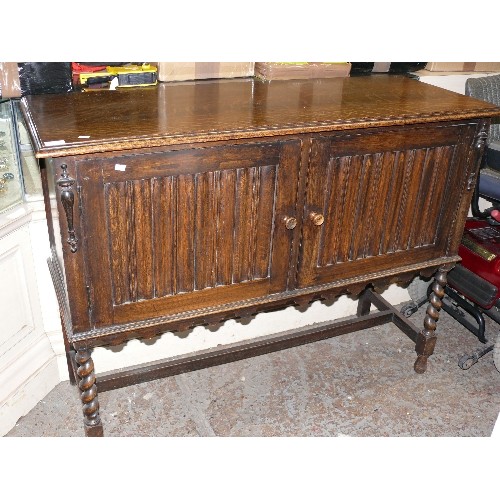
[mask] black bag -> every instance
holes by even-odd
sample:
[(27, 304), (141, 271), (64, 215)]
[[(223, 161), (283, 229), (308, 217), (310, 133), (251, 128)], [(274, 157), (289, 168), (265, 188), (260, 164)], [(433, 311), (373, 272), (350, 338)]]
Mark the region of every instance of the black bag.
[(18, 63), (20, 84), (21, 84), (21, 91), (22, 95), (60, 93), (65, 93), (73, 90), (71, 64), (70, 62), (24, 62)]

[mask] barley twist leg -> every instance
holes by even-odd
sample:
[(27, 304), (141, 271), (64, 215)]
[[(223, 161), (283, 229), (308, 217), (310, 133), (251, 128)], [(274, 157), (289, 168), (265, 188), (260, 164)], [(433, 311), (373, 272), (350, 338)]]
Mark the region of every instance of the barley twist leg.
[(424, 320), (424, 328), (418, 335), (415, 349), (417, 353), (417, 359), (414, 365), (415, 371), (420, 374), (426, 372), (428, 357), (433, 353), (437, 337), (435, 332), (440, 310), (442, 306), (442, 300), (445, 293), (444, 289), (447, 282), (447, 274), (449, 270), (449, 266), (444, 266), (436, 273)]
[(75, 359), (78, 365), (77, 373), (79, 380), (80, 397), (82, 402), (82, 408), (84, 416), (84, 424), (86, 436), (94, 437), (103, 436), (103, 429), (99, 413), (99, 404), (97, 396), (97, 387), (95, 383), (94, 363), (93, 363), (89, 349), (79, 349), (76, 354)]

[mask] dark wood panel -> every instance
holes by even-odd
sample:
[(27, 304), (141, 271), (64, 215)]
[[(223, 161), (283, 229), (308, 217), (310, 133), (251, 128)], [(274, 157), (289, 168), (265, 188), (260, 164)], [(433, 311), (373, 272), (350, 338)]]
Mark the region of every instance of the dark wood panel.
[[(234, 241), (235, 209), (236, 203), (236, 170), (224, 170), (217, 173), (218, 181), (216, 184), (216, 194), (218, 201), (217, 224), (217, 250), (218, 254), (217, 265), (217, 285), (227, 285), (232, 283), (233, 269), (233, 263), (232, 252)], [(225, 258), (222, 256), (231, 256), (231, 258)]]
[[(99, 324), (131, 316), (127, 309), (139, 315), (142, 308), (150, 314), (174, 305), (176, 296), (219, 287), (255, 282), (254, 293), (264, 293), (260, 281), (267, 280), (266, 294), (272, 286), (279, 291), (285, 290), (289, 266), (288, 257), (293, 236), (281, 223), (276, 223), (277, 218), (294, 211), (301, 142), (291, 141), (284, 143), (241, 145), (206, 149), (207, 160), (200, 150), (161, 153), (153, 155), (136, 155), (133, 164), (121, 157), (84, 167), (88, 175), (83, 178), (83, 189), (89, 200), (103, 207), (106, 217), (99, 225), (94, 224), (97, 214), (90, 210), (86, 212), (86, 224), (97, 254), (106, 253), (110, 263), (109, 269), (101, 268), (101, 260), (87, 260), (92, 280), (98, 281), (102, 291), (99, 308), (94, 319)], [(181, 174), (172, 175), (170, 166), (162, 174), (161, 161), (169, 165), (178, 163)], [(115, 169), (114, 165), (125, 165), (125, 169)], [(189, 168), (183, 168), (184, 155)], [(150, 161), (154, 155), (153, 168)]]
[(259, 185), (256, 191), (257, 204), (255, 214), (255, 223), (254, 227), (255, 235), (254, 239), (255, 243), (253, 263), (254, 263), (253, 278), (264, 278), (270, 276), (270, 266), (271, 246), (272, 240), (267, 236), (273, 233), (273, 219), (267, 215), (270, 213), (275, 213), (275, 193), (277, 177), (277, 168), (275, 165), (263, 166), (259, 171)]
[[(89, 309), (89, 295), (93, 291), (87, 288), (88, 284), (85, 272), (85, 250), (89, 248), (85, 232), (82, 227), (82, 216), (80, 208), (83, 202), (81, 196), (79, 185), (79, 173), (74, 161), (70, 158), (45, 162), (44, 167), (48, 169), (46, 173), (48, 182), (44, 183), (47, 190), (45, 196), (46, 209), (52, 222), (51, 226), (59, 234), (52, 234), (51, 239), (57, 242), (56, 247), (52, 249), (64, 263), (65, 275), (71, 277), (66, 286), (68, 294), (72, 299), (69, 304), (73, 329), (79, 331), (90, 328)], [(69, 227), (66, 212), (61, 200), (63, 189), (58, 183), (65, 171), (70, 180), (74, 181), (69, 188), (74, 196), (72, 212), (73, 225), (76, 237), (76, 251), (72, 252), (68, 243), (69, 233)], [(53, 218), (53, 213), (50, 208), (54, 198), (58, 201), (57, 206), (58, 216)]]
[(107, 197), (108, 217), (107, 223), (112, 234), (118, 235), (110, 240), (110, 244), (109, 253), (111, 257), (111, 267), (114, 297), (114, 302), (119, 304), (128, 301), (130, 296), (128, 285), (129, 278), (128, 271), (128, 246), (129, 242), (127, 238), (127, 216), (126, 203), (127, 199), (126, 192), (126, 184), (112, 184), (107, 186), (106, 193)]
[[(383, 268), (392, 260), (395, 266), (417, 261), (421, 256), (420, 248), (430, 247), (429, 256), (433, 257), (444, 251), (445, 239), (453, 220), (454, 200), (450, 193), (464, 191), (462, 186), (467, 170), (464, 163), (465, 151), (471, 149), (473, 125), (436, 127), (438, 146), (406, 149), (407, 142), (397, 142), (411, 136), (410, 144), (419, 144), (428, 142), (429, 131), (418, 127), (409, 127), (396, 131), (369, 132), (356, 134), (354, 144), (336, 136), (319, 138), (313, 145), (308, 177), (299, 278), (301, 286), (346, 277), (370, 265), (363, 262), (369, 260), (374, 267)], [(323, 224), (315, 226), (307, 216), (319, 209), (325, 217)], [(339, 145), (344, 145), (348, 151), (345, 155)], [(380, 135), (380, 152), (376, 147)], [(388, 144), (393, 146), (392, 150), (386, 151)], [(444, 235), (440, 241), (438, 235)], [(365, 137), (368, 147), (363, 141)]]
[[(215, 203), (214, 176), (213, 171), (201, 174), (196, 174), (195, 179), (195, 193), (194, 218), (195, 222), (194, 233), (194, 260), (193, 264), (195, 281), (194, 286), (194, 290), (202, 290), (202, 289), (215, 286), (216, 282), (215, 275), (216, 256), (215, 241), (215, 234), (217, 227)], [(186, 207), (188, 211), (194, 210)]]
[(420, 217), (416, 209), (416, 204), (421, 188), (423, 172), (423, 167), (425, 163), (425, 157), (430, 148), (423, 149), (415, 149), (410, 152), (407, 158), (407, 163), (405, 166), (405, 174), (403, 190), (401, 199), (394, 244), (394, 248), (398, 250), (403, 250), (411, 248), (410, 241), (410, 235), (415, 224), (415, 222)]
[(275, 215), (273, 222), (273, 236), (271, 250), (271, 293), (281, 292), (287, 285), (287, 277), (290, 267), (290, 259), (294, 240), (300, 238), (300, 227), (296, 226), (293, 230), (286, 229), (285, 217), (297, 217), (297, 187), (301, 154), (301, 143), (297, 141), (286, 141), (283, 145), (280, 157), (280, 163), (276, 173), (276, 180), (272, 187), (274, 187), (274, 203), (273, 207)]
[(393, 154), (392, 174), (389, 183), (388, 195), (385, 201), (384, 223), (385, 227), (380, 245), (379, 254), (384, 254), (395, 251), (394, 244), (394, 239), (396, 228), (397, 218), (400, 208), (400, 199), (403, 191), (404, 179), (405, 156), (407, 152), (403, 151), (395, 151)]
[(423, 225), (421, 231), (421, 245), (434, 244), (436, 241), (437, 232), (442, 228), (439, 222), (439, 215), (444, 204), (453, 203), (453, 199), (449, 196), (454, 192), (449, 190), (450, 187), (447, 182), (447, 179), (451, 178), (454, 170), (455, 148), (450, 146), (434, 149), (434, 163), (433, 168), (435, 173), (430, 195), (432, 200), (441, 200), (442, 203), (428, 203), (428, 210), (425, 211), (425, 217), (423, 217)]
[[(177, 201), (176, 214), (177, 212), (177, 231), (175, 237), (174, 248), (176, 248), (177, 262), (177, 272), (176, 289), (177, 293), (187, 292), (194, 290), (194, 264), (193, 260), (194, 250), (194, 234), (195, 220), (193, 216), (193, 209), (195, 206), (195, 191), (194, 186), (195, 180), (192, 175), (180, 175), (178, 178)], [(164, 249), (164, 251), (172, 251), (172, 249)]]
[(153, 276), (154, 278), (153, 265), (153, 233), (152, 229), (153, 225), (151, 183), (146, 180), (141, 180), (133, 183), (134, 189), (133, 197), (135, 204), (135, 228), (136, 238), (135, 242), (136, 246), (136, 255), (137, 289), (136, 300), (150, 299), (154, 297)]
[(153, 248), (154, 264), (153, 268), (154, 274), (155, 297), (159, 297), (176, 294), (177, 270), (178, 266), (176, 256), (176, 252), (171, 251), (175, 246), (175, 236), (177, 232), (177, 206), (175, 193), (177, 192), (177, 178), (172, 176), (166, 177), (155, 178), (153, 182), (153, 211), (154, 215), (153, 234)]
[[(450, 171), (443, 197), (449, 201), (443, 205), (440, 216), (442, 221), (447, 221), (446, 231), (436, 233), (436, 242), (437, 246), (444, 248), (446, 255), (456, 254), (461, 240), (465, 220), (470, 207), (479, 165), (481, 161), (483, 144), (480, 143), (485, 137), (484, 130), (485, 122), (481, 122), (476, 125), (471, 125), (465, 130), (455, 152), (455, 159), (453, 163), (454, 170)], [(454, 196), (448, 196), (448, 193), (454, 193)]]
[[(230, 147), (218, 146), (193, 149), (183, 149), (154, 153), (146, 153), (121, 156), (117, 157), (100, 159), (100, 163), (103, 170), (103, 175), (105, 182), (113, 182), (160, 177), (184, 175), (194, 175), (200, 173), (229, 170), (240, 168), (249, 168), (266, 164), (278, 164), (280, 156), (280, 143), (265, 143), (253, 144), (237, 144)], [(95, 159), (87, 160), (83, 159), (78, 162), (79, 168), (85, 169), (87, 164), (95, 163)]]
[(372, 154), (375, 152), (381, 152), (400, 151), (403, 145), (405, 150), (435, 148), (449, 144), (451, 139), (458, 136), (463, 128), (468, 126), (463, 124), (443, 124), (435, 123), (425, 126), (401, 127), (388, 127), (385, 129), (377, 129), (373, 132), (367, 131), (358, 131), (355, 133), (339, 133), (334, 136), (330, 135), (332, 155), (336, 155), (338, 151), (347, 156), (354, 155)]
[(360, 258), (365, 258), (365, 247), (370, 231), (371, 211), (375, 202), (377, 191), (378, 182), (375, 182), (378, 173), (375, 167), (373, 166), (374, 156), (370, 155), (364, 155), (359, 157), (360, 167), (358, 193), (354, 214), (351, 246), (349, 254), (349, 260), (356, 260)]
[(253, 182), (250, 178), (252, 172), (248, 169), (237, 169), (236, 176), (235, 218), (234, 233), (235, 231), (232, 259), (233, 257), (233, 272), (232, 281), (235, 283), (245, 281), (249, 279), (249, 256), (248, 256), (250, 241), (251, 215), (252, 191)]
[(174, 296), (160, 297), (150, 300), (116, 305), (113, 309), (113, 316), (114, 324), (122, 324), (127, 322), (178, 314), (187, 311), (201, 310), (219, 305), (248, 300), (257, 297), (266, 297), (270, 291), (270, 279), (262, 279), (249, 282), (239, 283), (200, 290), (196, 290), (189, 293), (181, 293)]
[(155, 178), (106, 184), (108, 221), (108, 234), (111, 257), (115, 305), (170, 294), (190, 292), (222, 284), (236, 283), (269, 276), (277, 166), (264, 166), (260, 168), (238, 169), (232, 171), (210, 172), (175, 177)]

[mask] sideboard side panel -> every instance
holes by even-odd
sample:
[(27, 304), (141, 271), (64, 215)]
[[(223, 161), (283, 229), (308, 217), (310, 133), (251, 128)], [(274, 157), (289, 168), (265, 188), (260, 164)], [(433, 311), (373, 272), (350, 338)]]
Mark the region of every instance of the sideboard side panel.
[[(81, 202), (78, 178), (78, 171), (73, 157), (51, 159), (45, 162), (47, 166), (48, 187), (50, 191), (49, 198), (54, 197), (57, 205), (57, 215), (52, 218), (52, 225), (54, 233), (54, 243), (51, 242), (53, 255), (59, 259), (59, 264), (64, 275), (67, 295), (70, 299), (68, 304), (71, 317), (73, 331), (82, 331), (90, 328), (89, 313), (89, 299), (87, 285), (87, 279), (84, 248), (86, 239), (81, 216)], [(72, 192), (71, 218), (68, 220), (68, 208), (63, 205), (63, 193), (68, 190)], [(58, 183), (65, 175), (73, 181), (70, 185)]]

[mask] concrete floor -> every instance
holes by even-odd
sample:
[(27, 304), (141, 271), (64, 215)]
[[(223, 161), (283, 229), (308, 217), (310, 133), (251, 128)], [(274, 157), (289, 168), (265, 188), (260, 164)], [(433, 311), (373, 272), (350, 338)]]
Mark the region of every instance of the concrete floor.
[[(500, 373), (496, 370), (491, 351), (469, 370), (461, 370), (456, 362), (462, 354), (474, 351), (481, 346), (474, 336), (443, 311), (438, 324), (438, 341), (426, 373), (418, 376), (413, 369), (415, 359), (414, 344), (393, 325), (389, 324), (331, 339), (249, 359), (103, 393), (99, 397), (105, 436), (399, 436), (490, 436), (500, 411)], [(63, 381), (9, 432), (7, 436), (84, 436), (78, 390)], [(422, 308), (410, 320), (421, 326), (425, 312)], [(499, 326), (488, 320), (487, 333), (495, 337)]]

